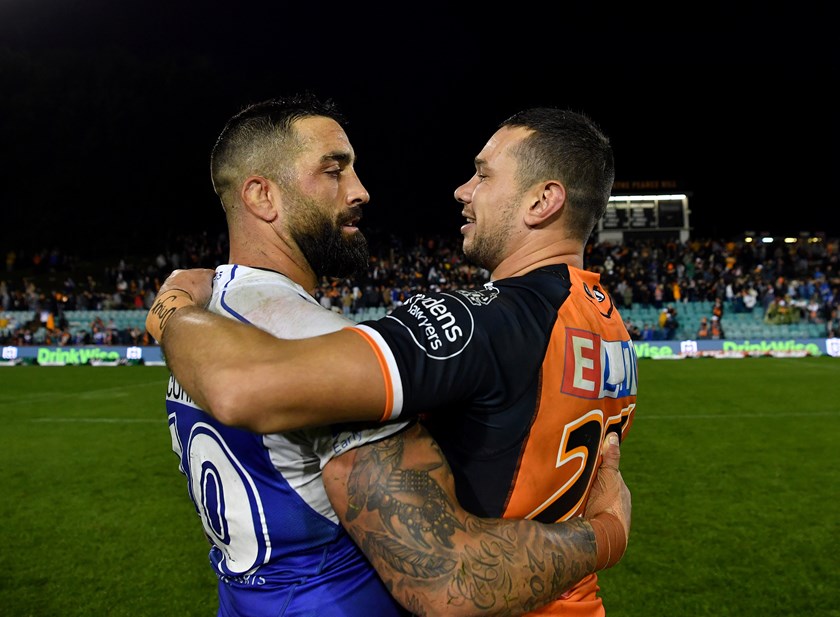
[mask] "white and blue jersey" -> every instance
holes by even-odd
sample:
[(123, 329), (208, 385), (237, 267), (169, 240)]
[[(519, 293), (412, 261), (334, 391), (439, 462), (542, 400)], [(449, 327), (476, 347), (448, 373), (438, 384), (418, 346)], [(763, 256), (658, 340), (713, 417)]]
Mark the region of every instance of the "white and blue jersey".
[[(218, 577), (219, 616), (278, 617), (398, 616), (406, 614), (386, 589), (370, 563), (341, 526), (322, 485), (322, 469), (330, 459), (348, 449), (392, 435), (407, 426), (403, 423), (353, 426), (354, 430), (325, 427), (277, 434), (263, 435), (221, 424), (199, 408), (171, 375), (165, 399), (173, 450), (180, 458), (180, 471), (188, 478), (188, 489), (211, 545), (210, 562)], [(353, 323), (320, 305), (303, 288), (278, 272), (234, 265), (217, 267), (209, 310), (254, 325), (282, 338), (304, 338), (337, 330)]]

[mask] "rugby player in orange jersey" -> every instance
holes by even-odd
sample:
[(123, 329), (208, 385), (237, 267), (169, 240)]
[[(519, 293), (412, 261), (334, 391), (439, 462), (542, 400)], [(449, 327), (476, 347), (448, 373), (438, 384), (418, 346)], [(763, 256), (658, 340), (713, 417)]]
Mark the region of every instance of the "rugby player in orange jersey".
[[(168, 318), (164, 332), (151, 312), (147, 325), (162, 344), (171, 370), (197, 402), (223, 423), (266, 433), (346, 421), (406, 419), (420, 414), (452, 467), (458, 499), (467, 510), (479, 516), (532, 519), (545, 522), (568, 521), (586, 512), (605, 434), (613, 432), (624, 438), (633, 421), (638, 386), (636, 352), (620, 316), (596, 273), (584, 270), (584, 244), (606, 209), (614, 177), (613, 153), (607, 138), (585, 115), (550, 107), (522, 111), (503, 122), (475, 159), (476, 174), (454, 192), (467, 222), (462, 228), (465, 256), (491, 272), (491, 281), (482, 287), (416, 295), (388, 316), (310, 339), (285, 341), (187, 305)], [(533, 611), (534, 615), (604, 616), (596, 574), (590, 572), (560, 599)], [(163, 289), (174, 306), (189, 304), (194, 296), (200, 305), (207, 294), (175, 272)], [(610, 563), (621, 557), (629, 532), (629, 506), (624, 517), (611, 519)], [(383, 507), (370, 501), (355, 503), (351, 516)]]

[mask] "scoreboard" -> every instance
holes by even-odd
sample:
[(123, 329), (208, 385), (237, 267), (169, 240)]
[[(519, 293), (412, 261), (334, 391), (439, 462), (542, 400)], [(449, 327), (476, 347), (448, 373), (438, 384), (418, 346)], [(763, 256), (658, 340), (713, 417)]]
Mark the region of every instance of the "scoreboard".
[(614, 193), (611, 197), (605, 213), (594, 230), (599, 240), (614, 241), (621, 241), (625, 234), (641, 237), (673, 237), (685, 241), (689, 236), (689, 220), (688, 195), (681, 193), (651, 193), (619, 194), (614, 185)]
[(602, 229), (611, 230), (650, 229), (657, 227), (656, 206), (652, 203), (624, 204), (610, 204), (607, 209), (602, 221)]

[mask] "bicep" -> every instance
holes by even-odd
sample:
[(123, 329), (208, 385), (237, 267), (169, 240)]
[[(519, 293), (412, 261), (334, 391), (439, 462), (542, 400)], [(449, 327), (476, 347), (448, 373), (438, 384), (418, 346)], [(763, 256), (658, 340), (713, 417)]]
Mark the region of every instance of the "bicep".
[(376, 352), (364, 339), (348, 329), (310, 338), (297, 340), (266, 339), (267, 347), (256, 362), (245, 368), (242, 374), (250, 379), (253, 387), (253, 408), (265, 421), (259, 428), (259, 432), (272, 432), (352, 421), (383, 420), (390, 411), (388, 407), (391, 399), (381, 363)]
[(208, 313), (190, 323), (178, 324), (169, 341), (171, 347), (181, 347), (181, 358), (170, 365), (176, 376), (185, 379), (184, 387), (202, 407), (223, 423), (263, 433), (271, 433), (355, 420), (379, 420), (384, 416), (389, 399), (381, 364), (375, 352), (363, 338), (349, 331), (340, 331), (305, 339), (293, 340), (278, 339), (258, 328), (222, 318), (216, 318)]
[(406, 607), (418, 601), (427, 606), (433, 606), (447, 595), (446, 590), (458, 565), (458, 551), (453, 537), (464, 529), (466, 514), (457, 502), (451, 471), (438, 446), (418, 423), (410, 428), (389, 438), (360, 447), (332, 459), (323, 469), (323, 479), (328, 496), (343, 526), (363, 551), (395, 597)]

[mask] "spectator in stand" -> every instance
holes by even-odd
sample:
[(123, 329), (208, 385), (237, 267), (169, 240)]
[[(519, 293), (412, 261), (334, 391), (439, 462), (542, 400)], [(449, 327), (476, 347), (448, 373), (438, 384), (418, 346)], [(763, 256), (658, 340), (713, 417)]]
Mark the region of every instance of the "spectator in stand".
[(625, 308), (631, 309), (633, 305), (633, 289), (631, 285), (625, 284), (622, 292), (622, 296)]
[(829, 338), (836, 338), (840, 337), (840, 309), (835, 307), (832, 310), (826, 324), (826, 336)]
[(724, 311), (724, 306), (722, 298), (716, 297), (714, 301), (714, 304), (712, 308), (712, 315), (717, 317), (719, 321), (723, 319)]
[(819, 324), (823, 322), (822, 313), (823, 306), (822, 305), (819, 294), (815, 291), (806, 305), (804, 310), (806, 317), (808, 323)]
[(328, 310), (332, 310), (332, 302), (329, 295), (324, 291), (320, 291), (320, 297), (318, 298), (320, 305), (324, 308)]
[(91, 327), (92, 333), (92, 338), (93, 344), (98, 345), (102, 345), (106, 344), (106, 333), (104, 329), (99, 327), (99, 324), (93, 323)]
[(13, 329), (10, 317), (4, 313), (2, 307), (0, 307), (0, 337), (5, 338)]
[(637, 325), (630, 320), (625, 321), (625, 326), (630, 336), (631, 340), (636, 341), (641, 340), (641, 332)]
[(674, 340), (676, 336), (679, 326), (679, 322), (677, 318), (677, 308), (673, 305), (668, 305), (664, 311), (665, 318), (663, 327), (665, 340)]
[(342, 287), (340, 300), (341, 302), (342, 314), (349, 319), (354, 311), (354, 296), (352, 290), (347, 284)]
[(139, 328), (133, 325), (128, 331), (128, 335), (130, 342), (130, 344), (135, 346), (144, 344), (143, 341), (143, 336), (144, 332)]
[(711, 338), (716, 340), (725, 338), (725, 336), (721, 321), (716, 315), (713, 315), (711, 319)]
[(5, 280), (0, 280), (0, 310), (10, 310), (12, 302), (11, 294), (9, 292), (9, 288)]
[(664, 294), (665, 292), (663, 284), (657, 283), (654, 288), (653, 295), (654, 299), (653, 302), (653, 306), (657, 308), (662, 307), (664, 299)]
[(704, 315), (701, 319), (700, 324), (696, 336), (697, 339), (711, 339), (711, 332), (709, 322), (707, 318)]
[(663, 307), (660, 312), (658, 318), (658, 324), (659, 330), (664, 333), (669, 314), (668, 313), (668, 307)]
[(757, 303), (757, 299), (758, 293), (752, 285), (742, 289), (740, 297), (744, 308), (744, 311), (748, 313), (752, 313)]
[(674, 279), (671, 285), (671, 293), (674, 301), (678, 303), (682, 300), (682, 291), (678, 280)]

